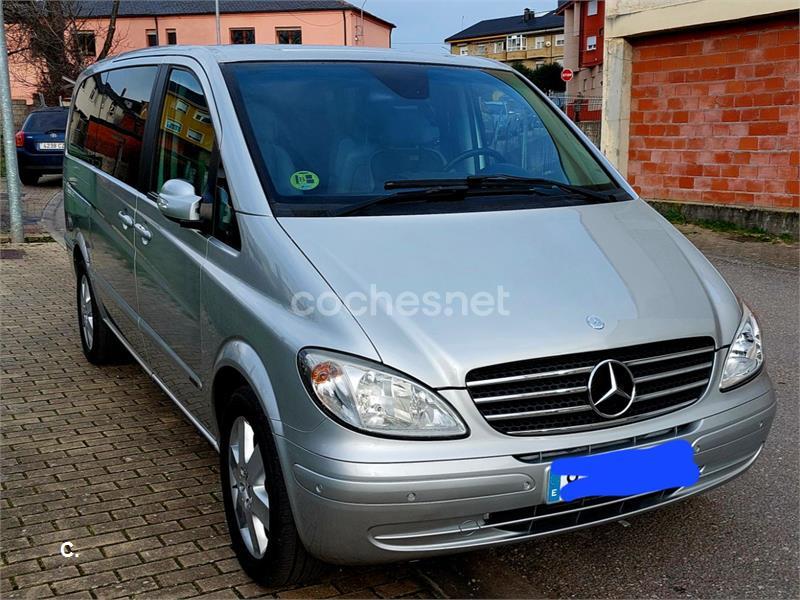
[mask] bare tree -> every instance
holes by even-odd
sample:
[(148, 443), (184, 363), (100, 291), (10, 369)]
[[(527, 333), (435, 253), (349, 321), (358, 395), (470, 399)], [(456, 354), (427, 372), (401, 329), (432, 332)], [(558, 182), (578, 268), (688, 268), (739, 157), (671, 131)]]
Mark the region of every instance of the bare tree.
[[(112, 0), (109, 19), (103, 31), (97, 31), (96, 21), (90, 22), (93, 11), (101, 4), (75, 0), (3, 0), (2, 5), (6, 24), (11, 74), (18, 82), (35, 87), (48, 104), (56, 104), (59, 98), (69, 93), (64, 77), (73, 81), (90, 63), (104, 58), (113, 52), (119, 41), (115, 35), (120, 0)], [(99, 54), (95, 53), (95, 38), (105, 34), (105, 40)]]

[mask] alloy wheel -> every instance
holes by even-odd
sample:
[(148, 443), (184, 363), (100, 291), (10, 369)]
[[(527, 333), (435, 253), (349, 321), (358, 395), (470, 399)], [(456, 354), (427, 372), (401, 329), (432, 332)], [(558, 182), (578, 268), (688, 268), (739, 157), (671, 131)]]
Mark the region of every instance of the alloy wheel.
[(234, 421), (230, 434), (228, 462), (230, 491), (238, 528), (245, 545), (253, 557), (262, 559), (267, 549), (269, 534), (269, 498), (266, 486), (266, 475), (264, 457), (255, 437), (254, 429), (244, 416), (240, 416)]
[(94, 335), (94, 318), (91, 289), (86, 275), (82, 274), (80, 284), (80, 308), (81, 326), (83, 333), (85, 342), (88, 350), (92, 350)]

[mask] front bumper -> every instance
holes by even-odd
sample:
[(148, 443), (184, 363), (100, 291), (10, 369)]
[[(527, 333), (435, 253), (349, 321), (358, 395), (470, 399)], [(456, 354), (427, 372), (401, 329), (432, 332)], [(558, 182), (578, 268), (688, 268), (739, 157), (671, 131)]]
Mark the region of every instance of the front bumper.
[(702, 478), (694, 486), (624, 498), (603, 498), (550, 505), (545, 502), (547, 474), (552, 460), (567, 453), (562, 448), (555, 452), (411, 462), (375, 463), (335, 460), (307, 451), (282, 436), (277, 439), (297, 528), (308, 551), (326, 561), (343, 564), (360, 564), (408, 560), (524, 540), (615, 520), (661, 506), (717, 486), (739, 475), (755, 462), (766, 440), (776, 409), (774, 392), (770, 389), (756, 398), (719, 413), (681, 423), (679, 410), (667, 420), (653, 419), (650, 432), (626, 438), (624, 428), (619, 428), (618, 440), (580, 447), (583, 452), (602, 452), (628, 447), (643, 447), (671, 439), (685, 439), (694, 446)]

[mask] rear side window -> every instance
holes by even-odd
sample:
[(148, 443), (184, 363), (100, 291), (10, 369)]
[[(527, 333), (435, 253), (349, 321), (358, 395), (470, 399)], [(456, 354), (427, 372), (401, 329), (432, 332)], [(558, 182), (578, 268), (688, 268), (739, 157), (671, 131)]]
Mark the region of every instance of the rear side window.
[(59, 111), (35, 112), (29, 115), (23, 127), (24, 132), (37, 133), (63, 132), (66, 128), (67, 118), (67, 110), (61, 110)]
[(94, 75), (83, 83), (76, 96), (69, 136), (69, 149), (70, 153), (91, 163), (110, 175), (136, 188), (140, 167), (142, 142), (152, 94), (158, 71), (157, 66), (144, 66), (119, 69)]

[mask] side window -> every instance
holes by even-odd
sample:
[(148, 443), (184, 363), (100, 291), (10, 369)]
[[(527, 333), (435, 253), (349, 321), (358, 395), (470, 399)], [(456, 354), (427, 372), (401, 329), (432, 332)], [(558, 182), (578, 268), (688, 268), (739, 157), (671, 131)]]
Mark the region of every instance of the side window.
[(154, 191), (160, 190), (163, 183), (171, 179), (183, 179), (193, 184), (197, 195), (203, 195), (207, 193), (209, 171), (212, 153), (215, 143), (215, 135), (207, 102), (200, 83), (194, 75), (187, 71), (175, 68), (171, 71), (168, 81), (163, 110), (160, 121), (156, 150), (157, 154), (155, 185)]
[(142, 142), (151, 96), (158, 70), (155, 66), (125, 68), (96, 74), (84, 81), (76, 96), (69, 132), (69, 150), (71, 154), (88, 162), (129, 185), (136, 187), (139, 173)]
[(100, 75), (95, 75), (84, 80), (76, 93), (68, 129), (68, 151), (70, 155), (90, 163), (96, 166), (99, 164), (89, 138), (90, 124), (93, 116), (96, 120), (97, 108), (94, 104), (94, 100), (97, 96), (97, 90), (100, 80)]
[(125, 68), (102, 73), (99, 82), (95, 79), (98, 86), (92, 101), (97, 116), (90, 119), (89, 130), (89, 146), (95, 156), (95, 162), (102, 170), (129, 185), (136, 187), (139, 174), (143, 135), (148, 114), (150, 101), (158, 70), (155, 66)]

